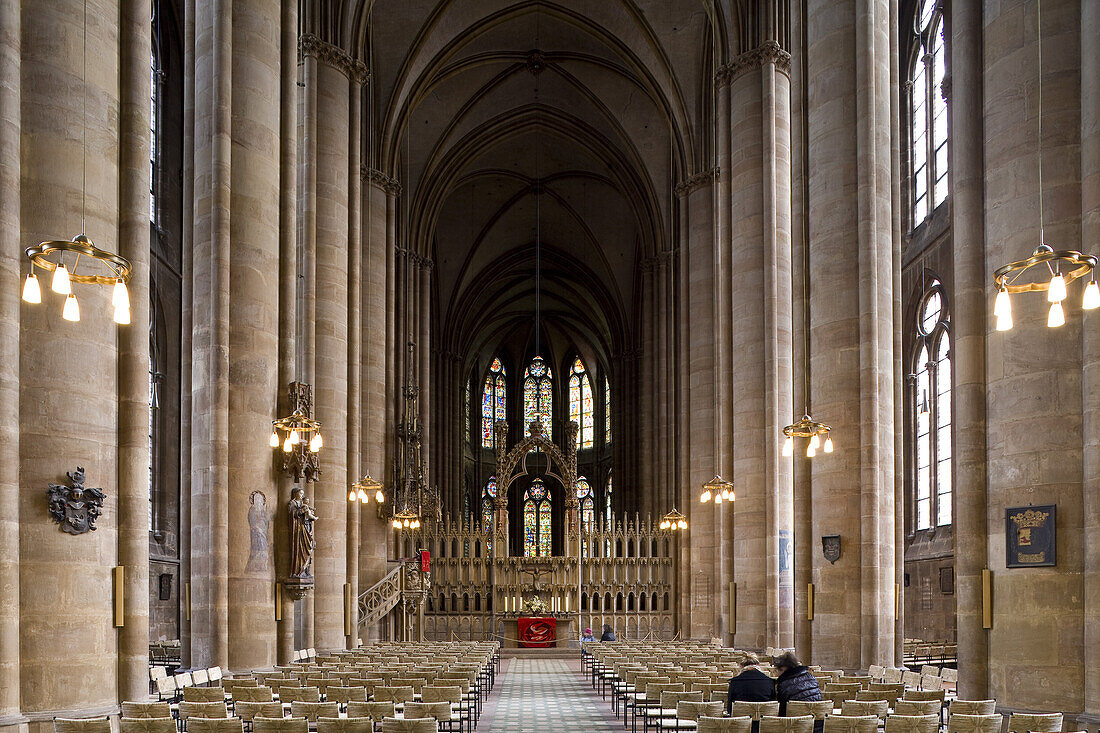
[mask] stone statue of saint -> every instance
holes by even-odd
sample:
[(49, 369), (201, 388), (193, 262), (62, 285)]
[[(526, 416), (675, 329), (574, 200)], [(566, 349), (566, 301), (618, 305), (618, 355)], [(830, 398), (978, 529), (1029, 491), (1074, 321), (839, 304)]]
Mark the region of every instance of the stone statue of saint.
[(314, 530), (314, 522), (318, 519), (314, 509), (310, 506), (302, 488), (294, 488), (288, 507), (290, 524), (291, 566), (291, 577), (298, 578), (306, 578), (311, 577), (311, 559), (315, 547)]

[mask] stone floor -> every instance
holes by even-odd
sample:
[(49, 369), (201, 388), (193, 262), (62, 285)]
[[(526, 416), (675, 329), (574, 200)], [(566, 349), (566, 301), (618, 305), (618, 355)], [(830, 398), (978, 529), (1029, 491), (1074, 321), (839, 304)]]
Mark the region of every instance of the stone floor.
[(579, 659), (532, 659), (520, 658), (505, 660), (494, 690), (487, 703), (477, 729), (478, 733), (547, 733), (551, 731), (574, 731), (578, 733), (602, 733), (622, 730), (621, 722), (617, 723), (611, 714), (609, 705), (599, 697), (580, 673)]

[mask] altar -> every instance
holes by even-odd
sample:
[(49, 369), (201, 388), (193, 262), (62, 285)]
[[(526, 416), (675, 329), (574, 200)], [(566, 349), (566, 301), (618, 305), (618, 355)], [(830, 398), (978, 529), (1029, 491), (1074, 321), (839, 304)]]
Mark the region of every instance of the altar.
[(556, 613), (537, 616), (526, 616), (510, 615), (503, 618), (499, 627), (502, 646), (508, 648), (579, 648), (579, 639), (572, 614)]

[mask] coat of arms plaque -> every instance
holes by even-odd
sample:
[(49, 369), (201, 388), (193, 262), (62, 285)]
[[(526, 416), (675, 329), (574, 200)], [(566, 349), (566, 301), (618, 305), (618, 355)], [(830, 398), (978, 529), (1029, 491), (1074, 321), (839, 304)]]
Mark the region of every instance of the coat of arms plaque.
[(83, 467), (78, 467), (74, 472), (66, 472), (71, 485), (50, 484), (47, 493), (49, 500), (49, 514), (65, 533), (76, 535), (96, 530), (95, 522), (101, 514), (101, 509), (106, 496), (102, 489), (85, 487), (85, 472)]

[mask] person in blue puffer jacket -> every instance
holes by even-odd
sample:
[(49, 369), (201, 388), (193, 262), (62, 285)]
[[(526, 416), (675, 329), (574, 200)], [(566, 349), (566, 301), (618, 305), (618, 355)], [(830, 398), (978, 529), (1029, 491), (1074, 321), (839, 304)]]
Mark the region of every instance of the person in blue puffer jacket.
[(823, 699), (817, 680), (808, 668), (802, 664), (792, 652), (786, 652), (774, 658), (773, 665), (779, 673), (776, 683), (776, 697), (780, 705), (779, 716), (786, 716), (786, 703), (791, 700), (802, 701), (819, 701)]

